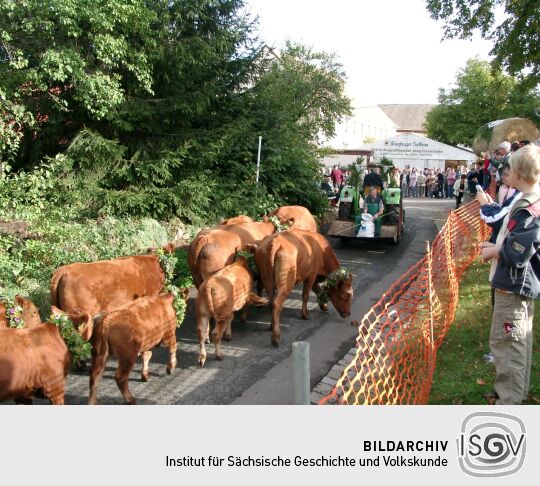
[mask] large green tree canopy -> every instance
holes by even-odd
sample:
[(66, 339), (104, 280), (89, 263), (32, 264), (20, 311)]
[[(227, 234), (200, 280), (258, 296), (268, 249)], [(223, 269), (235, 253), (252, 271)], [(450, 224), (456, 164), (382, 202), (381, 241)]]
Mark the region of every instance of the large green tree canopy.
[(533, 87), (540, 82), (540, 0), (426, 0), (427, 8), (433, 19), (444, 21), (446, 38), (470, 38), (474, 32), (479, 32), (482, 37), (493, 41), (493, 48), (491, 53), (494, 57), (495, 67), (502, 66), (512, 75), (522, 74)]
[(540, 97), (540, 93), (535, 89), (526, 89), (512, 77), (500, 72), (493, 72), (488, 62), (474, 58), (467, 61), (466, 66), (458, 71), (454, 86), (448, 89), (440, 89), (438, 99), (439, 105), (433, 108), (426, 117), (426, 124), (427, 136), (445, 143), (456, 145), (472, 146), (472, 142), (478, 129), (485, 124), (491, 121), (512, 117), (522, 117), (540, 120), (534, 116), (534, 111)]
[[(14, 170), (37, 168), (46, 157), (56, 157), (63, 165), (61, 172), (65, 190), (84, 195), (86, 205), (94, 212), (145, 214), (166, 217), (174, 213), (191, 221), (201, 215), (238, 211), (247, 205), (255, 211), (266, 200), (304, 204), (316, 209), (322, 202), (316, 186), (317, 176), (318, 134), (331, 134), (336, 121), (349, 112), (350, 102), (343, 94), (344, 74), (333, 56), (290, 44), (279, 54), (267, 49), (257, 38), (256, 23), (246, 12), (242, 0), (0, 0), (0, 93), (18, 112), (17, 134), (2, 153), (10, 157)], [(263, 160), (260, 185), (253, 187), (258, 136), (263, 136)], [(4, 128), (14, 127), (14, 115), (6, 111)]]

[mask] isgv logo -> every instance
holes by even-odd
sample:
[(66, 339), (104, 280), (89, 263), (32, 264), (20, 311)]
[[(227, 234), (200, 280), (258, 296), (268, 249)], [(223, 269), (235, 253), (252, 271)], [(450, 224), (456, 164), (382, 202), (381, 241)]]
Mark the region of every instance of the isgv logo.
[(498, 477), (513, 474), (521, 468), (525, 459), (526, 445), (526, 436), (524, 422), (516, 416), (495, 412), (476, 412), (467, 416), (462, 423), (460, 436), (457, 441), (459, 464), (462, 470), (468, 475), (478, 477)]

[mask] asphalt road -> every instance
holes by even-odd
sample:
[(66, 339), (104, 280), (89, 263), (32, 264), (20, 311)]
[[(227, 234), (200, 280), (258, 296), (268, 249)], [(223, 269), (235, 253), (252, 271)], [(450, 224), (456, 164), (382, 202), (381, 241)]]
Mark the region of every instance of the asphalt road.
[[(270, 311), (266, 308), (251, 308), (246, 324), (234, 320), (232, 341), (223, 343), (224, 361), (214, 360), (213, 345), (207, 345), (208, 359), (203, 369), (197, 367), (198, 347), (194, 307), (195, 299), (190, 298), (187, 317), (178, 332), (178, 366), (169, 377), (165, 372), (169, 352), (164, 348), (155, 349), (150, 364), (150, 382), (140, 382), (140, 360), (136, 365), (130, 377), (130, 390), (140, 404), (292, 404), (292, 388), (291, 345), (296, 340), (308, 340), (311, 347), (311, 376), (312, 386), (318, 383), (333, 365), (353, 346), (358, 331), (350, 325), (350, 320), (359, 320), (395, 279), (425, 254), (425, 240), (432, 240), (437, 233), (435, 221), (444, 221), (454, 202), (450, 200), (405, 199), (408, 220), (402, 242), (397, 246), (379, 242), (341, 242), (335, 239), (332, 244), (342, 265), (350, 269), (354, 276), (354, 300), (351, 319), (342, 320), (330, 304), (330, 312), (324, 313), (318, 309), (315, 296), (311, 295), (309, 303), (310, 319), (305, 321), (300, 318), (301, 286), (296, 287), (285, 304), (281, 319), (281, 343), (277, 349), (270, 345)], [(110, 357), (98, 391), (98, 402), (102, 404), (122, 404), (123, 400), (114, 379), (116, 360)], [(66, 404), (85, 404), (88, 398), (88, 373), (71, 371), (67, 379)], [(47, 403), (44, 399), (36, 403)]]

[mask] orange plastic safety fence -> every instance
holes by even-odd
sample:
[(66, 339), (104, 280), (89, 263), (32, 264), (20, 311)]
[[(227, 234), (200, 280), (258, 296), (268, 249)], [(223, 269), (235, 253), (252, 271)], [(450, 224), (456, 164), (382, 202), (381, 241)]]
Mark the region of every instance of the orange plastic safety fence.
[(356, 356), (346, 367), (331, 393), (321, 400), (320, 404), (332, 403), (347, 404), (426, 404), (430, 392), (436, 360), (436, 353), (453, 321), (458, 300), (460, 276), (478, 255), (478, 245), (489, 237), (491, 230), (479, 217), (479, 204), (473, 201), (452, 212), (423, 258), (396, 281), (362, 319), (356, 341)]

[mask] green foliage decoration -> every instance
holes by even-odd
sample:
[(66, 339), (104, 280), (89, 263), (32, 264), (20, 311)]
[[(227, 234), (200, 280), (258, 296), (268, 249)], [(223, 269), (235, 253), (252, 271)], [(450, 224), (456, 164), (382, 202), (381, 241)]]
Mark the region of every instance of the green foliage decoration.
[(72, 362), (76, 363), (90, 358), (92, 347), (90, 343), (85, 341), (84, 340), (77, 331), (72, 321), (64, 314), (57, 314), (59, 315), (52, 314), (49, 318), (47, 322), (55, 325), (58, 327), (60, 334), (72, 356)]
[(191, 275), (187, 266), (187, 252), (177, 248), (174, 253), (169, 253), (160, 248), (155, 251), (165, 276), (165, 281), (164, 290), (173, 295), (173, 306), (175, 310), (177, 319), (177, 327), (180, 327), (184, 319), (187, 306), (183, 295), (183, 291), (189, 289), (193, 284)]
[(270, 216), (272, 217), (268, 217), (268, 221), (272, 223), (274, 225), (275, 231), (276, 232), (278, 233), (289, 230), (291, 226), (289, 222), (282, 223), (277, 216)]
[(247, 261), (248, 265), (249, 268), (253, 275), (259, 275), (259, 272), (257, 267), (255, 263), (254, 255), (252, 252), (244, 250), (237, 250), (235, 254), (236, 259), (238, 257), (243, 258)]

